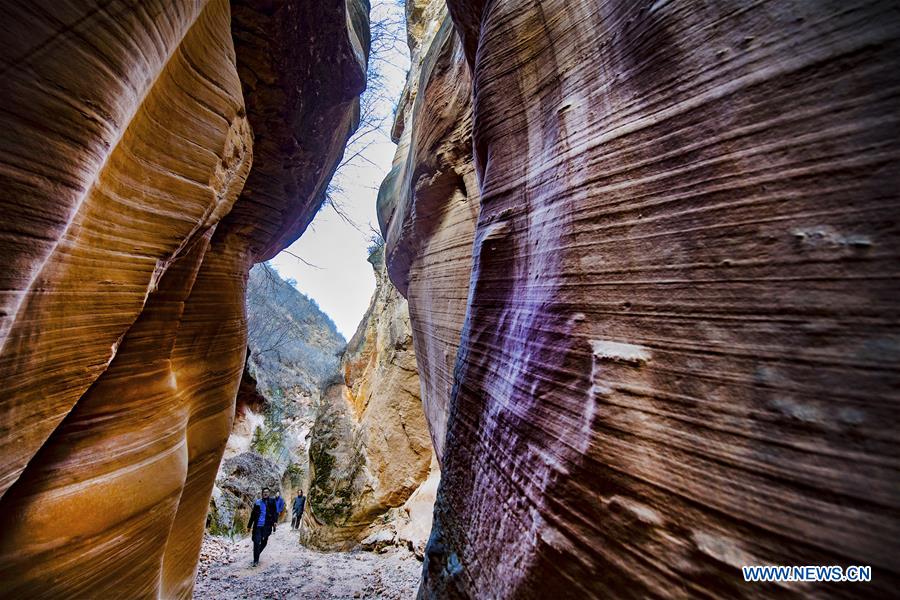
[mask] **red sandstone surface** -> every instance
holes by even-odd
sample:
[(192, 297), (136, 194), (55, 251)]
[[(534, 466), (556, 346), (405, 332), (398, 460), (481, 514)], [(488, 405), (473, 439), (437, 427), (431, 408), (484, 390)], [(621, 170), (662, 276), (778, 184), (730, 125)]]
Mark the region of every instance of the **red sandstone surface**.
[[(454, 359), (452, 383), (431, 387), (425, 406), (448, 406), (441, 481), (422, 591), (424, 597), (605, 598), (895, 595), (900, 575), (900, 498), (897, 427), (900, 422), (900, 311), (898, 208), (900, 14), (889, 2), (695, 2), (448, 0), (472, 78), (472, 133), (478, 190), (457, 186), (463, 196), (480, 198), (462, 336), (442, 335)], [(453, 191), (436, 199), (434, 165), (441, 153), (412, 153), (404, 172), (416, 174), (401, 192), (391, 221), (384, 224), (397, 287), (408, 293), (419, 358), (432, 361), (433, 331), (458, 319), (441, 286), (461, 278), (454, 261), (435, 265), (433, 240), (451, 234), (429, 202), (451, 211)], [(743, 583), (739, 569), (744, 564), (869, 564), (878, 575), (867, 585), (778, 586)], [(452, 102), (446, 95), (421, 122), (421, 137)], [(468, 234), (461, 228), (454, 239), (464, 246)], [(438, 70), (430, 89), (441, 88)]]
[(342, 0), (266, 2), (244, 1), (69, 3), (50, 1), (4, 3), (3, 55), (5, 88), (0, 103), (0, 155), (3, 165), (0, 296), (0, 577), (3, 597), (190, 597), (210, 493), (232, 420), (246, 349), (244, 295), (248, 269), (299, 237), (322, 201), (324, 190), (356, 118), (357, 97), (363, 87), (368, 29), (362, 4)]

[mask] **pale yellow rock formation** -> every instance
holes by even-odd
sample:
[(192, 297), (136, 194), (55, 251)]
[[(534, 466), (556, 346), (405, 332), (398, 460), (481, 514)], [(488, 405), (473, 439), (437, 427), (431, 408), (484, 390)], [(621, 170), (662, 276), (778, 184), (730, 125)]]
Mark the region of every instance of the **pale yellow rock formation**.
[(397, 511), (397, 516), (394, 522), (397, 534), (397, 543), (408, 546), (420, 557), (424, 555), (425, 546), (431, 532), (433, 519), (433, 509), (440, 478), (440, 468), (435, 456), (430, 467), (428, 476), (402, 506)]
[[(382, 252), (375, 252), (374, 259), (377, 283), (372, 312), (363, 343), (354, 349), (351, 342), (343, 360), (345, 365), (370, 355), (364, 371), (348, 376), (354, 406), (363, 406), (360, 426), (365, 433), (364, 444), (368, 467), (375, 481), (370, 501), (373, 505), (393, 507), (403, 503), (427, 476), (432, 454), (432, 445), (420, 398), (420, 388), (407, 303), (388, 279)], [(359, 387), (369, 388), (362, 395), (355, 393)], [(358, 380), (367, 380), (368, 386), (356, 386)]]
[(345, 384), (332, 386), (325, 398), (313, 429), (310, 450), (309, 510), (306, 516), (306, 541), (319, 547), (350, 548), (368, 534), (367, 528), (378, 518), (407, 501), (427, 477), (432, 459), (431, 441), (421, 402), (407, 304), (387, 277), (382, 250), (377, 250), (370, 258), (376, 273), (377, 285), (368, 311), (343, 356)]

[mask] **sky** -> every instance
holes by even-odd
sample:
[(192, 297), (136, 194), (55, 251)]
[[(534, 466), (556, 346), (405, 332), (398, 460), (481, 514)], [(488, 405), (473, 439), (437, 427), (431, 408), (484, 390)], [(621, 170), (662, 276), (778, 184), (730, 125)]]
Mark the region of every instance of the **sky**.
[(370, 61), (381, 75), (382, 88), (373, 97), (372, 112), (381, 124), (376, 130), (356, 136), (344, 154), (349, 157), (362, 148), (361, 154), (341, 168), (333, 180), (339, 190), (334, 196), (342, 211), (353, 223), (341, 218), (331, 206), (324, 205), (302, 237), (271, 261), (282, 277), (296, 280), (296, 288), (316, 301), (322, 310), (332, 318), (341, 334), (347, 339), (353, 335), (369, 304), (375, 285), (373, 270), (367, 259), (372, 227), (378, 229), (376, 210), (377, 189), (390, 169), (396, 147), (390, 139), (394, 106), (403, 89), (409, 64), (403, 5), (395, 0), (373, 0), (371, 18), (384, 24), (387, 30), (382, 42), (373, 44), (373, 56)]

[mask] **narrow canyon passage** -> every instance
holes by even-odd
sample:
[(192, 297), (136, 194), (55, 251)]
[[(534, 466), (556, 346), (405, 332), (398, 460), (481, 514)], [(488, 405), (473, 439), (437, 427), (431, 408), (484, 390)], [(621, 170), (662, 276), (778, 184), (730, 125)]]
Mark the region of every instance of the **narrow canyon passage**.
[[(268, 263), (252, 268), (248, 285), (248, 356), (237, 398), (235, 420), (213, 488), (194, 598), (208, 598), (265, 592), (281, 598), (295, 588), (314, 593), (313, 598), (338, 598), (350, 591), (364, 598), (409, 597), (415, 593), (429, 531), (439, 474), (423, 409), (406, 303), (386, 276), (382, 244), (371, 245), (368, 265), (376, 274), (376, 285), (368, 309), (348, 344), (327, 314)], [(280, 496), (286, 504), (276, 532), (269, 539), (257, 569), (250, 564), (253, 553), (251, 513), (265, 486), (272, 498)], [(301, 496), (304, 510), (295, 532), (293, 506)]]
[[(900, 11), (895, 0), (4, 0), (0, 43), (0, 599), (380, 598), (544, 600), (619, 598), (900, 598)], [(253, 555), (278, 512), (279, 524), (254, 567)]]
[[(375, 229), (375, 190), (390, 169), (395, 150), (393, 108), (407, 78), (416, 75), (401, 68), (406, 60), (406, 20), (402, 4), (383, 1), (371, 5), (372, 40), (366, 90), (360, 98), (360, 127), (351, 137), (329, 187), (327, 204), (310, 224), (306, 233), (282, 253), (252, 268), (246, 285), (247, 354), (235, 407), (235, 417), (213, 487), (194, 598), (215, 598), (224, 593), (241, 594), (270, 593), (283, 598), (302, 589), (316, 597), (411, 597), (417, 588), (440, 473), (424, 411), (408, 306), (387, 275), (383, 238)], [(250, 521), (264, 487), (287, 506), (256, 567), (252, 536), (260, 528)], [(297, 532), (290, 527), (296, 501), (305, 506)]]
[(412, 553), (396, 548), (377, 553), (365, 551), (347, 552), (325, 552), (309, 549), (299, 543), (298, 534), (285, 527), (280, 527), (270, 538), (266, 551), (259, 567), (255, 569), (248, 568), (247, 559), (252, 550), (252, 542), (247, 538), (237, 542), (207, 538), (201, 550), (199, 571), (193, 597), (200, 599), (242, 600), (248, 598), (329, 600), (364, 599), (404, 600), (415, 597), (421, 573), (421, 564)]

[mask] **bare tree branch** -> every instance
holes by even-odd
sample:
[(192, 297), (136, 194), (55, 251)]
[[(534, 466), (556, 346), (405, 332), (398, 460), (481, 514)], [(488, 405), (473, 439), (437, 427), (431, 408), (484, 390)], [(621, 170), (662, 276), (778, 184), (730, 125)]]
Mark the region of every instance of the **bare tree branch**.
[(293, 257), (310, 267), (319, 270), (323, 270), (323, 267), (320, 267), (309, 262), (298, 255), (284, 248), (283, 252)]
[(401, 8), (406, 4), (401, 0), (373, 0), (370, 15), (371, 44), (367, 72), (367, 87), (360, 100), (360, 124), (348, 141), (345, 151), (326, 194), (326, 201), (340, 218), (361, 233), (366, 233), (349, 215), (343, 205), (346, 200), (344, 191), (338, 183), (340, 176), (348, 167), (363, 165), (378, 167), (367, 155), (367, 151), (380, 139), (390, 140), (393, 117), (390, 110), (395, 104), (394, 91), (386, 89), (385, 68), (401, 69), (391, 58), (407, 51), (405, 11)]

